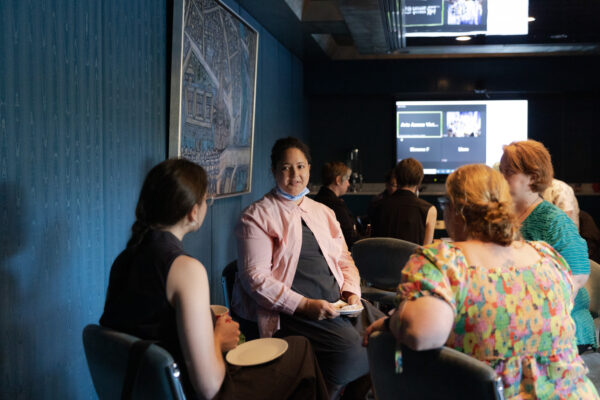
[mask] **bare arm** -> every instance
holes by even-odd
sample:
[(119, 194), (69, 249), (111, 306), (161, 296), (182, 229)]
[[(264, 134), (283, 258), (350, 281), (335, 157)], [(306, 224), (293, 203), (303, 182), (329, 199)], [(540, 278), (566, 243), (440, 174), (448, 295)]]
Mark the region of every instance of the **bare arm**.
[[(451, 307), (444, 301), (432, 296), (426, 296), (410, 301), (404, 301), (394, 312), (390, 318), (389, 327), (391, 332), (398, 341), (417, 351), (438, 348), (444, 345), (451, 331), (454, 321), (454, 315)], [(365, 331), (362, 344), (366, 347), (371, 332), (384, 330), (386, 317), (382, 317), (371, 324)]]
[(579, 290), (580, 289), (584, 286), (587, 281), (589, 277), (589, 274), (582, 274), (578, 275), (574, 275), (572, 276), (574, 287), (574, 296), (576, 295)]
[(425, 236), (423, 245), (429, 244), (433, 242), (435, 227), (437, 219), (437, 210), (433, 205), (428, 211), (426, 219)]
[(197, 393), (205, 398), (212, 398), (218, 393), (225, 375), (225, 363), (222, 356), (222, 352), (235, 347), (239, 335), (238, 324), (232, 321), (229, 316), (220, 317), (214, 332), (210, 309), (209, 286), (206, 271), (200, 262), (190, 257), (180, 256), (175, 259), (167, 277), (167, 298), (176, 311), (178, 333), (190, 380)]
[(451, 307), (445, 301), (433, 296), (424, 296), (412, 301), (406, 301), (402, 304), (391, 317), (390, 328), (395, 337), (400, 341), (412, 349), (417, 351), (438, 348), (444, 345), (451, 331), (454, 321), (454, 315)]

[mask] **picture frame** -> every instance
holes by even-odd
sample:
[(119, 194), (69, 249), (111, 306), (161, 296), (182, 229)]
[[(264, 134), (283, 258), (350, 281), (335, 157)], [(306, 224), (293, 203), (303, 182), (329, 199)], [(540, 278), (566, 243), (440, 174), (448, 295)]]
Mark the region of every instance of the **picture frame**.
[(168, 156), (181, 157), (199, 164), (206, 170), (208, 178), (208, 193), (216, 199), (244, 194), (251, 192), (259, 35), (257, 31), (248, 24), (237, 14), (219, 0), (173, 0), (173, 33)]

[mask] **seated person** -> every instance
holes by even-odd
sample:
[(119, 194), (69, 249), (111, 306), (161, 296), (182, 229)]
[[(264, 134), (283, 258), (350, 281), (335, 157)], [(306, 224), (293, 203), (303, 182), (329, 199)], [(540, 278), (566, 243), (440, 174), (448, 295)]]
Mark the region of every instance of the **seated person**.
[(307, 197), (311, 158), (308, 147), (298, 139), (292, 137), (277, 140), (271, 152), (271, 166), (276, 185), (274, 189), (243, 211), (235, 230), (238, 246), (238, 272), (233, 291), (232, 307), (236, 314), (244, 319), (257, 322), (261, 337), (294, 334), (306, 336), (310, 340), (327, 384), (331, 398), (335, 398), (346, 384), (357, 381), (345, 389), (345, 394), (358, 393), (364, 397), (369, 385), (367, 351), (361, 346), (363, 330), (379, 311), (364, 304), (365, 309), (355, 318), (343, 317), (333, 303), (342, 300), (351, 305), (361, 305), (360, 277), (333, 211), (324, 205)]
[(445, 345), (470, 355), (490, 365), (502, 379), (506, 399), (552, 398), (571, 399), (599, 399), (596, 389), (586, 376), (587, 368), (578, 353), (575, 341), (575, 325), (570, 316), (574, 293), (572, 276), (564, 258), (545, 242), (527, 242), (519, 239), (519, 225), (515, 216), (508, 186), (500, 173), (482, 164), (461, 166), (449, 176), (446, 185), (448, 201), (444, 208), (444, 220), (453, 242), (437, 241), (416, 251), (405, 265), (397, 299), (400, 304), (390, 319), (381, 318), (368, 328), (365, 343), (371, 331), (389, 329), (400, 342), (415, 350), (433, 349)]
[(543, 199), (553, 204), (565, 212), (574, 223), (579, 230), (579, 205), (573, 189), (570, 185), (560, 180), (554, 178), (549, 186), (543, 191), (542, 195)]
[(600, 231), (593, 218), (590, 214), (585, 211), (581, 210), (579, 215), (580, 217), (580, 233), (582, 237), (586, 240), (588, 248), (588, 253), (589, 259), (593, 260), (598, 263), (600, 263)]
[(384, 191), (375, 196), (371, 200), (371, 205), (375, 204), (381, 200), (393, 194), (397, 189), (397, 184), (393, 168), (386, 173), (385, 178), (385, 187)]
[(336, 218), (339, 223), (348, 248), (351, 248), (353, 243), (361, 238), (357, 230), (356, 220), (347, 206), (341, 197), (347, 192), (349, 185), (349, 180), (352, 170), (343, 163), (338, 161), (325, 163), (322, 169), (322, 186), (318, 193), (314, 198), (314, 200), (323, 204), (330, 208), (334, 211)]
[(432, 242), (437, 218), (437, 211), (434, 206), (418, 197), (418, 189), (424, 177), (423, 168), (420, 162), (413, 158), (408, 158), (399, 162), (395, 168), (394, 173), (398, 189), (392, 194), (382, 199), (376, 206), (372, 208), (370, 217), (373, 237), (391, 237), (401, 239), (418, 244), (428, 244)]
[(218, 317), (213, 325), (209, 301), (209, 282), (205, 268), (198, 260), (186, 254), (181, 242), (187, 233), (199, 230), (207, 211), (207, 175), (200, 166), (182, 159), (171, 159), (158, 164), (148, 174), (142, 187), (136, 210), (136, 220), (132, 227), (132, 235), (125, 250), (117, 257), (111, 269), (106, 304), (99, 324), (149, 340), (155, 340), (170, 352), (182, 370), (181, 379), (187, 398), (213, 398), (222, 399), (327, 398), (326, 388), (309, 343), (305, 338), (299, 336), (286, 338), (290, 347), (283, 355), (270, 363), (249, 368), (230, 366), (224, 361), (223, 353), (235, 348), (239, 340), (239, 325), (227, 315)]
[(553, 180), (553, 168), (550, 154), (543, 144), (534, 140), (527, 140), (512, 143), (505, 146), (500, 163), (500, 171), (508, 182), (522, 236), (526, 240), (544, 241), (550, 245), (564, 257), (573, 275), (575, 300), (571, 315), (576, 325), (576, 338), (581, 353), (591, 347), (596, 348), (596, 337), (593, 319), (589, 310), (590, 302), (589, 295), (584, 286), (590, 274), (589, 256), (586, 242), (580, 235), (572, 220), (560, 209), (542, 198), (541, 194)]

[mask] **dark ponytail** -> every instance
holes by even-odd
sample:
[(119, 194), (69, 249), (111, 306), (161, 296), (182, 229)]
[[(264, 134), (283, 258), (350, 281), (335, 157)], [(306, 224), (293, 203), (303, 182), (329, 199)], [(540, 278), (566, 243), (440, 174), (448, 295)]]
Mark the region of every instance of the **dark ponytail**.
[(127, 247), (130, 248), (134, 247), (140, 244), (142, 240), (150, 229), (150, 226), (144, 222), (136, 220), (131, 228), (132, 233), (130, 238), (127, 244)]
[(205, 196), (207, 188), (207, 175), (202, 167), (190, 161), (183, 159), (169, 159), (153, 167), (146, 177), (142, 187), (136, 209), (136, 220), (132, 226), (132, 235), (126, 247), (130, 248), (135, 247), (141, 243), (146, 233), (152, 229), (160, 229), (174, 225), (187, 215), (195, 204), (201, 203)]

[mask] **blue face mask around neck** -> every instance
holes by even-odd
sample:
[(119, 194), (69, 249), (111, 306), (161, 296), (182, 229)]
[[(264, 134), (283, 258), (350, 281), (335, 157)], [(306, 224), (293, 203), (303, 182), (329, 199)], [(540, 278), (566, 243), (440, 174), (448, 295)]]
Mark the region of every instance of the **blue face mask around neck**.
[(295, 196), (293, 196), (285, 192), (277, 186), (276, 185), (276, 190), (279, 195), (286, 199), (291, 201), (295, 201), (299, 200), (307, 194), (309, 193), (309, 192), (308, 188), (304, 188), (302, 192)]

